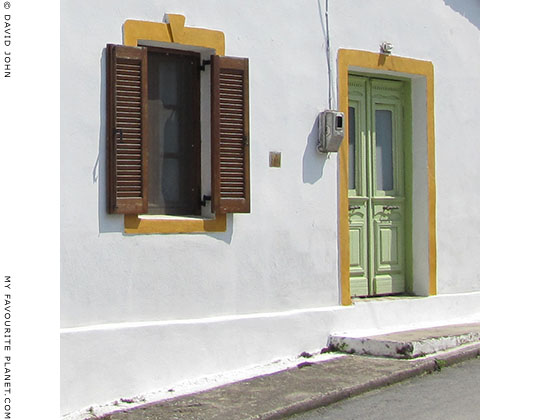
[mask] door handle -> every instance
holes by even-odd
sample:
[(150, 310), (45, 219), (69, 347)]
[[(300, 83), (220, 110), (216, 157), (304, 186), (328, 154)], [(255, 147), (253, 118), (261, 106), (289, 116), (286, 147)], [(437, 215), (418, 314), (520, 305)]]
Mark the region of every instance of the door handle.
[(385, 205), (387, 206), (383, 206), (383, 211), (390, 210), (400, 209), (399, 208), (399, 206), (391, 206)]
[(352, 205), (354, 206), (349, 206), (349, 210), (359, 209), (364, 207), (364, 205)]

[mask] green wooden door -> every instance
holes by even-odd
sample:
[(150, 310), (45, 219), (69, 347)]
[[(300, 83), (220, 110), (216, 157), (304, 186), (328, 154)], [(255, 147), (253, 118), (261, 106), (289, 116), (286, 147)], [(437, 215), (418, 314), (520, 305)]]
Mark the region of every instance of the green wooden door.
[(405, 176), (403, 142), (403, 129), (404, 103), (403, 82), (349, 75), (349, 194), (350, 276), (351, 296), (369, 296), (404, 293), (405, 289), (405, 249), (406, 217)]

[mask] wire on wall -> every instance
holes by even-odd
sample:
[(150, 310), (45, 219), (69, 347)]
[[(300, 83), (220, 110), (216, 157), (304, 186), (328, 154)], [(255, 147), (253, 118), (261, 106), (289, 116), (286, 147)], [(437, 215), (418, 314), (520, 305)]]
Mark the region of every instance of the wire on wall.
[(331, 54), (330, 49), (330, 44), (329, 21), (329, 0), (325, 0), (325, 25), (326, 47), (327, 68), (328, 74), (328, 103), (329, 109), (333, 109), (332, 106), (332, 79), (331, 62), (330, 58)]

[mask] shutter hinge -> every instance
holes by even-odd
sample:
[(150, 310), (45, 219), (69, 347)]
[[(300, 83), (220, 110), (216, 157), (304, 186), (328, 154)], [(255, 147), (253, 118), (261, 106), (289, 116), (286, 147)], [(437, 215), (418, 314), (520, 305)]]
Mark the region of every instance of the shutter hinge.
[(209, 60), (203, 60), (202, 63), (203, 64), (199, 66), (199, 70), (201, 71), (205, 71), (205, 69), (206, 65), (210, 65), (211, 63), (211, 61)]
[(207, 195), (203, 195), (203, 197), (200, 203), (202, 207), (206, 206), (207, 201), (211, 201), (211, 196)]

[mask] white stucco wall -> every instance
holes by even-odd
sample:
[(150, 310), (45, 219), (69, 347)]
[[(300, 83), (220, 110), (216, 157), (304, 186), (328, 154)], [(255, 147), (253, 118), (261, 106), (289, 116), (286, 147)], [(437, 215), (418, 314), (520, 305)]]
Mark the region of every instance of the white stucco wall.
[[(325, 58), (307, 51), (320, 51), (321, 41), (304, 32), (290, 42), (290, 48), (272, 47), (272, 7), (262, 13), (268, 26), (268, 32), (248, 28), (238, 31), (243, 22), (256, 19), (235, 15), (225, 19), (217, 7), (210, 20), (205, 12), (197, 20), (186, 3), (186, 9), (178, 10), (174, 3), (149, 8), (145, 2), (126, 2), (113, 8), (105, 2), (99, 17), (90, 18), (100, 6), (89, 7), (86, 3), (65, 2), (62, 34), (63, 108), (62, 173), (63, 269), (63, 327), (115, 321), (169, 319), (276, 310), (336, 304), (338, 299), (336, 226), (336, 154), (327, 159), (315, 153), (313, 127), (318, 111), (325, 107), (326, 90), (315, 88), (326, 84)], [(221, 234), (127, 236), (123, 234), (123, 216), (107, 214), (105, 210), (105, 115), (104, 100), (105, 80), (103, 48), (108, 43), (122, 43), (122, 23), (128, 18), (162, 21), (164, 10), (188, 14), (188, 25), (208, 27), (225, 31), (227, 54), (250, 57), (252, 214), (228, 216), (228, 232)], [(268, 153), (273, 150), (282, 151), (282, 168), (268, 168)], [(304, 61), (298, 68), (288, 65), (298, 59)], [(307, 69), (320, 69), (306, 78)], [(311, 20), (318, 24), (316, 9)], [(305, 57), (298, 57), (298, 51), (305, 51)]]
[[(65, 0), (61, 4), (61, 248), (62, 375), (65, 412), (90, 403), (159, 383), (125, 374), (136, 360), (147, 360), (144, 346), (133, 350), (133, 359), (114, 369), (119, 382), (94, 394), (76, 391), (76, 378), (97, 378), (106, 372), (116, 361), (100, 357), (101, 352), (118, 352), (125, 322), (156, 323), (157, 332), (162, 322), (298, 310), (329, 308), (339, 304), (337, 192), (337, 155), (323, 156), (315, 152), (317, 112), (327, 108), (328, 81), (323, 30), (324, 1), (294, 1), (152, 1), (137, 0), (105, 1)], [(251, 213), (229, 215), (225, 234), (123, 235), (123, 216), (106, 214), (105, 179), (105, 44), (122, 44), (122, 26), (127, 18), (162, 22), (165, 12), (186, 15), (186, 25), (224, 31), (227, 55), (250, 57)], [(393, 42), (396, 55), (432, 61), (435, 69), (435, 123), (437, 195), (438, 293), (457, 296), (447, 307), (447, 319), (459, 315), (463, 293), (479, 291), (479, 51), (478, 2), (453, 4), (450, 0), (364, 1), (330, 1), (330, 31), (334, 78), (337, 48), (350, 48), (377, 52), (382, 40)], [(321, 331), (300, 335), (295, 344), (282, 340), (265, 356), (290, 354), (320, 339)], [(195, 340), (203, 345), (213, 329), (194, 328), (177, 332), (183, 340)], [(262, 359), (246, 357), (241, 351), (226, 352), (227, 366), (239, 367), (243, 359), (255, 363)], [(161, 365), (154, 359), (150, 368), (182, 376), (182, 369), (170, 372), (171, 349)], [(243, 332), (233, 321), (218, 342), (225, 343)], [(282, 152), (282, 168), (268, 168), (268, 152)], [(354, 317), (360, 328), (377, 328), (377, 315), (368, 318)], [(345, 318), (321, 315), (332, 328), (337, 330)], [(147, 332), (139, 329), (129, 340), (147, 342)], [(278, 338), (292, 332), (276, 323)], [(469, 304), (462, 315), (475, 313), (475, 305)], [(254, 337), (261, 346), (265, 334)], [(264, 322), (252, 328), (266, 328)], [(442, 313), (433, 319), (446, 319)], [(89, 363), (99, 357), (100, 364)]]

